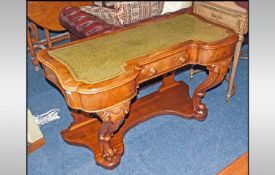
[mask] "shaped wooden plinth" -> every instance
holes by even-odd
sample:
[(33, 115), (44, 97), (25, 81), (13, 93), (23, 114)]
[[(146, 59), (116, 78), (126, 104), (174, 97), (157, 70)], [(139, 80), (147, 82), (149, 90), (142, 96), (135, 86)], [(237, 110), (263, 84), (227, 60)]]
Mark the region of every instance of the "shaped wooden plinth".
[(69, 128), (61, 132), (62, 136), (66, 142), (71, 144), (85, 147), (92, 150), (94, 154), (95, 159), (97, 163), (105, 168), (112, 169), (116, 167), (120, 163), (120, 159), (124, 152), (124, 148), (123, 139), (125, 133), (131, 128), (151, 118), (162, 115), (167, 114), (175, 115), (181, 117), (188, 119), (193, 118), (194, 114), (193, 109), (194, 109), (192, 100), (189, 94), (189, 87), (185, 83), (181, 82), (177, 82), (171, 83), (169, 79), (164, 81), (162, 87), (158, 91), (146, 96), (141, 98), (136, 101), (131, 105), (129, 114), (126, 118), (124, 122), (117, 132), (112, 137), (110, 142), (115, 154), (114, 158), (110, 161), (106, 161), (104, 158), (102, 149), (99, 142), (99, 131), (102, 124), (99, 120), (95, 119), (89, 118), (87, 113), (82, 112), (78, 113), (73, 110), (72, 115), (74, 117), (74, 121)]

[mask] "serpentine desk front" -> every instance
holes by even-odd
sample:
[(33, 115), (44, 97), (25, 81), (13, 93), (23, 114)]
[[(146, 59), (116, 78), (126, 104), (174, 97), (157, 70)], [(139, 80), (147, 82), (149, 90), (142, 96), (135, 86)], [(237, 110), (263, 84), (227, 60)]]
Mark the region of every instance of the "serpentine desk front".
[[(204, 120), (207, 115), (206, 105), (201, 102), (201, 98), (205, 96), (207, 90), (219, 84), (223, 79), (228, 70), (238, 37), (232, 30), (204, 20), (198, 16), (187, 14), (174, 14), (116, 31), (108, 34), (103, 34), (49, 49), (40, 51), (37, 56), (43, 66), (45, 77), (56, 85), (62, 92), (74, 119), (69, 128), (61, 132), (63, 139), (70, 144), (87, 147), (92, 150), (97, 164), (109, 169), (115, 168), (119, 163), (124, 150), (123, 138), (128, 129), (153, 117), (165, 114), (170, 114), (189, 119)], [(205, 66), (209, 72), (208, 78), (197, 87), (191, 98), (189, 94), (189, 87), (182, 81), (178, 82), (174, 81), (174, 72), (169, 77), (167, 73), (189, 64), (197, 64)], [(134, 98), (138, 91), (139, 84), (161, 75), (165, 75), (162, 81), (162, 85), (158, 91), (137, 100)]]

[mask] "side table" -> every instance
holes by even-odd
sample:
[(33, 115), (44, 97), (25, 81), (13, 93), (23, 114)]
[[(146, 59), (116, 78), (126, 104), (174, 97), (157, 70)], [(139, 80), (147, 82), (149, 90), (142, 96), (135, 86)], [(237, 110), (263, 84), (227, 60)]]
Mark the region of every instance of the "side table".
[[(235, 52), (233, 59), (231, 74), (229, 80), (228, 90), (227, 92), (226, 101), (229, 102), (231, 96), (235, 95), (236, 90), (234, 87), (234, 81), (240, 53), (240, 51), (244, 37), (243, 35), (247, 33), (248, 29), (248, 15), (247, 10), (248, 6), (248, 2), (242, 1), (243, 2), (225, 1), (221, 2), (217, 1), (195, 1), (193, 7), (193, 13), (198, 15), (212, 22), (228, 27), (232, 29), (239, 35), (239, 39), (236, 45)], [(191, 80), (195, 71), (191, 68), (190, 75)]]

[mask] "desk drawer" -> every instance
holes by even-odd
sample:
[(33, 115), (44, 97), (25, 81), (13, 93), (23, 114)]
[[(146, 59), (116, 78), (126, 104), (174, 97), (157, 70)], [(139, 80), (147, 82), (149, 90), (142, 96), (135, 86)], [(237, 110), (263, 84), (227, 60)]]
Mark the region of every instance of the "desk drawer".
[(147, 80), (165, 73), (176, 69), (184, 65), (188, 62), (188, 56), (186, 52), (182, 52), (180, 53), (174, 54), (170, 56), (162, 58), (153, 62), (143, 65), (138, 68), (142, 69), (140, 70), (139, 79), (140, 82)]

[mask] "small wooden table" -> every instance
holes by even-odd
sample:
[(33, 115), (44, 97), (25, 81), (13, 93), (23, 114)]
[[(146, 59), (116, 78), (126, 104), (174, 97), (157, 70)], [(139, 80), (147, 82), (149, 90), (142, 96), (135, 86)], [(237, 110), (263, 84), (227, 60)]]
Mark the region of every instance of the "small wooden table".
[[(70, 109), (74, 120), (68, 129), (63, 130), (61, 134), (64, 140), (71, 144), (85, 147), (92, 150), (97, 164), (109, 169), (116, 168), (124, 151), (123, 138), (125, 133), (132, 127), (153, 117), (165, 114), (170, 114), (189, 119), (204, 120), (207, 115), (206, 105), (201, 102), (201, 98), (205, 96), (207, 90), (221, 83), (229, 67), (238, 36), (231, 30), (206, 21), (196, 15), (180, 14), (174, 14), (169, 16), (164, 16), (158, 19), (126, 28), (107, 34), (103, 34), (38, 52), (38, 58), (44, 69), (45, 77), (52, 82), (61, 90)], [(175, 82), (173, 71), (189, 64), (197, 64), (205, 66), (209, 72), (208, 78), (198, 86), (190, 98), (188, 86), (183, 81)], [(135, 98), (141, 83), (152, 79), (164, 74), (162, 85), (158, 91), (137, 100)], [(169, 71), (173, 74), (168, 75)]]

